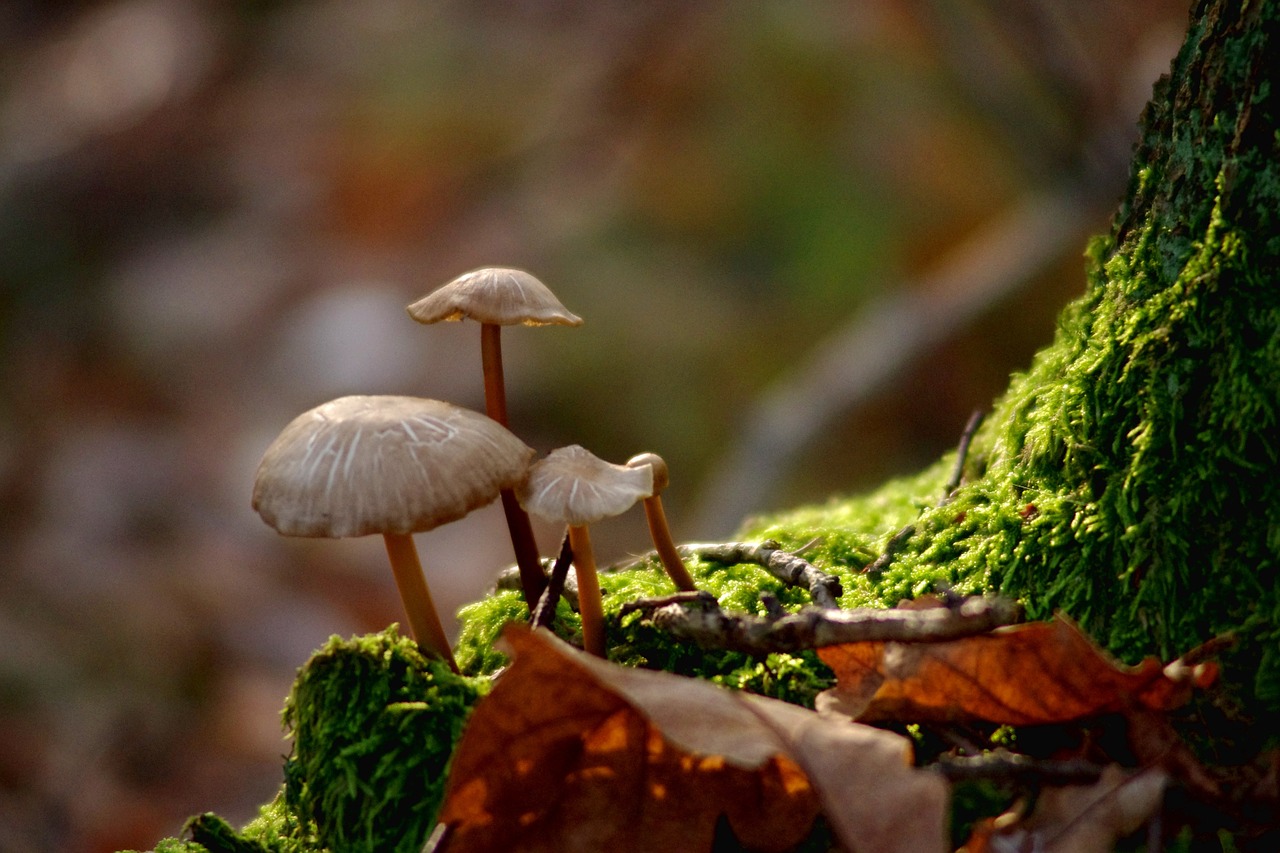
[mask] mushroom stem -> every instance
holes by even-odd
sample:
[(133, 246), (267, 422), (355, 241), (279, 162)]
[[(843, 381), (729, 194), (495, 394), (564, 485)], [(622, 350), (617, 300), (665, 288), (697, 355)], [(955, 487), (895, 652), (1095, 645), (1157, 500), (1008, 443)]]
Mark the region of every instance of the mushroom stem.
[(671, 536), (660, 496), (656, 494), (643, 500), (644, 510), (655, 549), (667, 573), (680, 591), (694, 591), (696, 588), (693, 580), (682, 560)]
[(513, 491), (507, 488), (499, 492), (520, 574), (522, 593), (532, 612), (545, 589), (547, 581), (541, 563), (529, 517), (520, 505)]
[(605, 629), (600, 589), (589, 532), (586, 525), (569, 525), (569, 537), (578, 584), (579, 602), (583, 636), (583, 646), (586, 651), (602, 658), (606, 657)]
[[(511, 489), (503, 489), (500, 494), (502, 505), (520, 574), (522, 591), (530, 612), (534, 610), (546, 586), (546, 580), (529, 517), (519, 503)], [(493, 323), (481, 323), (481, 342), (486, 412), (490, 418), (509, 429), (501, 348), (501, 326)]]
[(653, 478), (653, 487), (651, 495), (643, 500), (645, 513), (655, 549), (668, 575), (680, 591), (694, 591), (696, 587), (676, 548), (671, 536), (660, 496), (669, 483), (669, 472), (666, 462), (655, 453), (641, 453), (628, 460), (627, 466), (633, 468), (650, 467)]
[(503, 426), (509, 428), (501, 347), (501, 326), (497, 324), (481, 323), (481, 334), (482, 363), (486, 406), (486, 414)]
[(412, 635), (420, 647), (439, 656), (457, 673), (458, 668), (451, 652), (449, 641), (437, 614), (419, 559), (411, 534), (384, 533), (384, 539), (388, 556), (398, 589), (407, 614)]

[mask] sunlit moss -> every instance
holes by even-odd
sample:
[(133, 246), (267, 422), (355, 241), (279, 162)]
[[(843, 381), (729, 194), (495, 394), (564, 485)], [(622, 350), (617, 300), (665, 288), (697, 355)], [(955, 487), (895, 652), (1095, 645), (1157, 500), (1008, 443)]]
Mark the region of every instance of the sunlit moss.
[[(619, 617), (622, 606), (637, 599), (668, 595), (676, 591), (656, 560), (628, 569), (600, 574), (610, 660), (617, 663), (703, 677), (726, 685), (810, 706), (816, 693), (830, 685), (830, 672), (814, 655), (771, 655), (763, 661), (742, 653), (702, 649), (692, 644), (675, 640), (647, 623), (638, 612)], [(493, 647), (506, 622), (527, 620), (527, 610), (519, 593), (502, 590), (460, 610), (462, 627), (455, 655), (463, 671), (473, 674), (488, 674), (507, 664), (507, 658)], [(722, 566), (695, 560), (687, 564), (699, 588), (715, 596), (725, 610), (764, 614), (761, 593), (773, 593), (784, 606), (796, 607), (807, 602), (807, 594), (787, 586), (757, 565)], [(553, 629), (566, 640), (580, 642), (580, 619), (564, 600), (559, 605)]]
[(285, 805), (298, 818), (301, 831), (313, 831), (318, 843), (333, 850), (417, 852), (430, 831), (443, 794), (448, 762), (470, 709), (485, 690), (488, 681), (456, 676), (441, 660), (425, 657), (411, 640), (399, 636), (393, 628), (381, 633), (344, 640), (333, 638), (301, 670), (285, 708), (284, 721), (293, 734), (294, 751), (285, 768)]

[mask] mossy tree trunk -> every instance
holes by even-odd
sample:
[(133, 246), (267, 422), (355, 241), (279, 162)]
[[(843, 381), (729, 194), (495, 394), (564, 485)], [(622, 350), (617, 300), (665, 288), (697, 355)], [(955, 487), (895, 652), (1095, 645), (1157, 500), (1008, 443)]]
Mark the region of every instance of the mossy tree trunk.
[(1063, 610), (1120, 655), (1177, 655), (1216, 635), (1235, 631), (1241, 643), (1228, 660), (1227, 679), (1246, 701), (1280, 709), (1280, 594), (1277, 589), (1280, 542), (1280, 131), (1277, 120), (1280, 73), (1280, 2), (1201, 0), (1193, 10), (1187, 40), (1144, 114), (1128, 189), (1109, 232), (1088, 247), (1088, 291), (1063, 313), (1055, 341), (1013, 382), (972, 443), (961, 488), (943, 506), (936, 503), (951, 464), (945, 460), (910, 482), (893, 484), (870, 496), (763, 520), (751, 532), (791, 541), (824, 534), (835, 542), (826, 558), (859, 569), (864, 542), (881, 549), (898, 524), (914, 521), (915, 532), (869, 588), (855, 573), (853, 594), (893, 601), (893, 594), (920, 592), (927, 577), (967, 590), (1000, 589), (1023, 597), (1033, 618)]
[(1062, 317), (1058, 339), (1014, 385), (975, 444), (980, 478), (965, 489), (970, 500), (986, 497), (1005, 510), (1001, 529), (1017, 531), (1008, 563), (988, 563), (998, 584), (1026, 596), (1039, 616), (1061, 607), (1119, 651), (1175, 654), (1222, 631), (1244, 629), (1257, 693), (1273, 705), (1280, 700), (1277, 579), (1280, 545), (1280, 143), (1276, 121), (1280, 65), (1280, 3), (1206, 0), (1195, 8), (1186, 43), (1144, 114), (1128, 190), (1109, 233), (1090, 246), (1088, 292)]

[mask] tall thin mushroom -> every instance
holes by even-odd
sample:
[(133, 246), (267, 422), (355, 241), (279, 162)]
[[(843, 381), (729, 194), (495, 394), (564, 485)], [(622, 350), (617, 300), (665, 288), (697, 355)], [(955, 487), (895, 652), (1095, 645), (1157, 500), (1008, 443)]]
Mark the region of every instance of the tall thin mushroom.
[(578, 445), (555, 450), (530, 468), (528, 477), (519, 488), (517, 494), (523, 506), (530, 512), (545, 518), (567, 524), (577, 581), (584, 650), (601, 657), (607, 656), (601, 594), (588, 526), (603, 519), (621, 514), (653, 491), (652, 469), (647, 466), (631, 468), (605, 462)]
[(649, 466), (653, 473), (653, 493), (644, 499), (643, 504), (647, 522), (656, 551), (668, 575), (680, 591), (692, 591), (696, 589), (694, 582), (678, 552), (670, 532), (661, 497), (669, 482), (669, 472), (665, 461), (655, 453), (643, 453), (633, 457), (625, 464), (633, 468)]
[[(581, 325), (583, 320), (566, 309), (545, 285), (532, 275), (519, 269), (492, 267), (474, 270), (458, 277), (407, 307), (408, 314), (418, 322), (426, 324), (470, 318), (481, 323), (481, 349), (487, 415), (509, 429), (501, 346), (501, 327), (505, 325)], [(547, 583), (530, 522), (511, 490), (503, 490), (501, 498), (521, 579), (522, 591), (531, 612)]]
[(267, 448), (256, 474), (252, 504), (264, 521), (285, 536), (337, 538), (381, 534), (414, 639), (457, 669), (420, 563), (412, 535), (457, 519), (497, 498), (500, 489), (512, 487), (526, 476), (534, 451), (489, 417), (442, 401), (398, 396), (348, 396), (324, 404), (297, 416)]

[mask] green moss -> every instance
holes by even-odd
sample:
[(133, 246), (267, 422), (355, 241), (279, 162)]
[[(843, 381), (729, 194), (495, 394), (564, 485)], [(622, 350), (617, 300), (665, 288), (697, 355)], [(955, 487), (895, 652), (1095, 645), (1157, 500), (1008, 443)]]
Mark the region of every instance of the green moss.
[[(299, 848), (286, 848), (269, 846), (236, 832), (226, 820), (212, 813), (207, 813), (195, 817), (187, 822), (186, 832), (191, 835), (192, 841), (199, 849), (208, 853), (271, 853), (278, 850)], [(156, 853), (162, 852), (158, 848)]]
[[(300, 841), (281, 838), (277, 835), (269, 840), (250, 830), (260, 821), (253, 822), (242, 832), (238, 832), (223, 818), (213, 813), (205, 813), (188, 819), (183, 833), (190, 836), (190, 840), (171, 838), (162, 839), (155, 847), (153, 853), (282, 853), (317, 849), (313, 846), (305, 848)], [(264, 813), (274, 807), (274, 803), (261, 809)]]
[[(176, 838), (166, 838), (159, 841), (153, 849), (152, 853), (214, 853), (198, 842), (181, 840)], [(120, 853), (138, 853), (138, 851), (127, 850)]]
[[(644, 622), (638, 612), (619, 618), (621, 606), (636, 599), (666, 595), (676, 591), (655, 560), (630, 569), (601, 573), (601, 584), (610, 660), (617, 663), (702, 677), (730, 686), (812, 707), (815, 694), (832, 685), (830, 672), (811, 652), (798, 655), (771, 655), (763, 661), (741, 653), (701, 649), (687, 643), (678, 642)], [(519, 593), (512, 591), (500, 591), (459, 611), (462, 628), (454, 655), (465, 673), (478, 675), (492, 673), (506, 664), (507, 658), (493, 648), (503, 626), (510, 621), (527, 621), (528, 612)], [(725, 609), (764, 614), (759, 595), (768, 591), (793, 609), (807, 602), (807, 595), (776, 580), (763, 567), (752, 565), (723, 566), (696, 561), (688, 565), (698, 587), (716, 596)], [(579, 614), (561, 600), (552, 629), (565, 640), (581, 643)]]
[(305, 853), (321, 847), (315, 836), (314, 824), (302, 818), (288, 806), (287, 790), (283, 787), (273, 800), (260, 808), (258, 817), (245, 826), (236, 838), (255, 845), (265, 853)]
[(171, 838), (165, 839), (158, 843), (155, 848), (155, 853), (213, 853), (199, 843), (183, 841)]
[(411, 640), (398, 636), (394, 626), (383, 633), (343, 640), (334, 637), (301, 669), (284, 711), (284, 721), (294, 734), (294, 753), (285, 767), (285, 806), (296, 819), (296, 833), (313, 834), (320, 845), (336, 851), (397, 851), (416, 853), (429, 833), (442, 798), (448, 761), (469, 711), (485, 689), (488, 681), (458, 677), (441, 661), (423, 656)]

